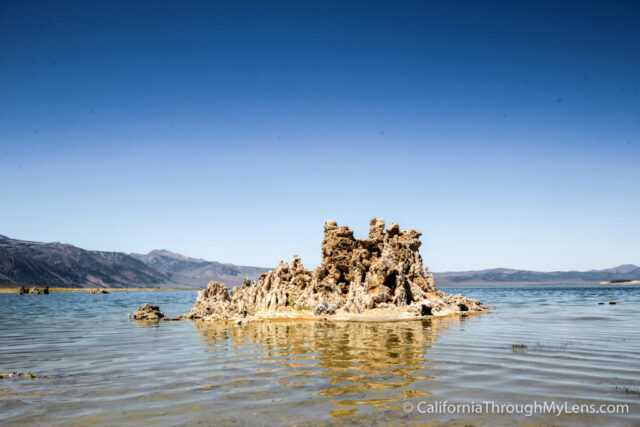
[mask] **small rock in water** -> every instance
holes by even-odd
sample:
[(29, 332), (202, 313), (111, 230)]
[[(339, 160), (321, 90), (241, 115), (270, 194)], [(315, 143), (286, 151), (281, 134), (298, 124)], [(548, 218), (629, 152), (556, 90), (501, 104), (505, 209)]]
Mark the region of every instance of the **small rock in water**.
[(160, 310), (158, 305), (152, 305), (148, 303), (138, 308), (138, 309), (133, 316), (134, 320), (158, 321), (163, 318), (164, 318), (164, 314)]
[(603, 305), (606, 303), (602, 302), (598, 302), (599, 305)]
[(612, 305), (616, 305), (617, 304), (616, 301), (610, 301), (609, 304)]
[(34, 295), (38, 295), (40, 294), (40, 290), (36, 287), (33, 287), (29, 289), (29, 294)]
[(48, 286), (43, 289), (43, 294), (49, 294), (49, 288)]
[(94, 288), (89, 291), (89, 294), (108, 294), (109, 292), (107, 290), (98, 288)]
[(19, 291), (20, 296), (21, 295), (25, 295), (29, 293), (28, 289), (26, 287), (22, 286)]
[(331, 315), (335, 314), (336, 310), (334, 306), (325, 302), (324, 302), (317, 304), (314, 308), (314, 314), (317, 315)]
[(524, 352), (527, 348), (528, 350), (528, 346), (524, 344), (513, 344), (512, 347), (512, 351), (515, 352)]

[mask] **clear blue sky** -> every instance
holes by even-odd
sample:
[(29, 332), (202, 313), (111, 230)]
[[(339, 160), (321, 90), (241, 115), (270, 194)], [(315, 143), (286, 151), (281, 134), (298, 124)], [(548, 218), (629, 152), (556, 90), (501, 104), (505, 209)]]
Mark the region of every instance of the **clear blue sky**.
[(297, 252), (309, 267), (319, 264), (323, 222), (332, 218), (366, 236), (369, 219), (375, 216), (423, 231), (422, 256), (433, 271), (509, 267), (543, 270), (600, 268), (640, 261), (640, 3), (632, 1), (378, 2), (38, 2), (1, 0), (0, 5), (0, 233), (22, 239), (65, 242), (92, 249), (144, 252), (161, 247), (196, 257), (248, 265), (271, 266)]

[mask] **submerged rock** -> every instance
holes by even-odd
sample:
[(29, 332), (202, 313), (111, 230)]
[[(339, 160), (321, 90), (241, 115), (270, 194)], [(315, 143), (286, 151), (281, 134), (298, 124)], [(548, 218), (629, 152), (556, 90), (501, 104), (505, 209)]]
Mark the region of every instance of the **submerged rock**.
[(15, 372), (11, 373), (0, 373), (0, 378), (21, 377), (27, 377), (32, 379), (36, 379), (36, 375), (32, 373), (28, 372)]
[(160, 310), (158, 305), (152, 305), (148, 303), (138, 308), (138, 310), (134, 313), (133, 318), (135, 320), (158, 321), (164, 318), (164, 314)]
[(326, 221), (324, 228), (324, 239), (321, 246), (322, 262), (313, 272), (306, 269), (298, 256), (294, 254), (291, 264), (281, 261), (276, 268), (261, 275), (257, 282), (247, 283), (228, 292), (226, 285), (211, 281), (205, 290), (200, 291), (195, 305), (185, 317), (191, 318), (222, 319), (285, 317), (319, 316), (336, 313), (336, 318), (368, 312), (383, 312), (398, 319), (414, 316), (445, 315), (462, 312), (484, 311), (480, 302), (458, 295), (448, 296), (436, 289), (433, 277), (423, 265), (419, 252), (421, 232), (413, 230), (401, 230), (397, 223), (393, 223), (386, 229), (383, 219), (374, 218), (370, 224), (369, 239), (355, 238), (352, 230), (345, 226), (339, 227), (335, 221)]

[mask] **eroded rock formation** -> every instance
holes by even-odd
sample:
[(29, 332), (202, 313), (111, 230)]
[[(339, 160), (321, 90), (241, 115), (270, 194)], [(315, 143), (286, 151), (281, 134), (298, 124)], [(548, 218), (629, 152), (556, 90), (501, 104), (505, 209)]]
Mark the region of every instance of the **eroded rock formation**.
[(211, 281), (205, 290), (200, 291), (195, 305), (186, 316), (190, 318), (223, 319), (280, 317), (331, 316), (342, 317), (373, 311), (391, 316), (412, 316), (443, 315), (459, 312), (482, 311), (481, 304), (477, 301), (459, 296), (448, 296), (436, 290), (433, 277), (423, 265), (419, 250), (421, 233), (414, 230), (400, 230), (398, 223), (393, 223), (386, 229), (383, 219), (374, 218), (371, 223), (368, 239), (355, 238), (352, 230), (345, 226), (339, 227), (335, 221), (325, 222), (321, 264), (312, 272), (305, 268), (296, 254), (290, 264), (282, 262), (274, 269), (261, 275), (257, 282), (247, 283), (228, 292), (226, 285)]

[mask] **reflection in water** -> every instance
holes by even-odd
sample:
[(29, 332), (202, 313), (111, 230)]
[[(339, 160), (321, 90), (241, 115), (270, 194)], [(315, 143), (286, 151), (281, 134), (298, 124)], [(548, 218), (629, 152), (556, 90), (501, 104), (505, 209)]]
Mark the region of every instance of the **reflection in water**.
[[(352, 415), (359, 405), (368, 405), (378, 409), (398, 410), (403, 408), (398, 403), (408, 398), (431, 394), (426, 383), (435, 377), (428, 375), (429, 367), (425, 365), (425, 352), (436, 339), (437, 335), (451, 322), (461, 322), (466, 318), (449, 318), (418, 321), (386, 323), (330, 322), (258, 322), (235, 327), (228, 324), (197, 321), (195, 325), (206, 340), (206, 344), (219, 351), (226, 351), (228, 341), (238, 357), (235, 362), (251, 357), (263, 365), (263, 370), (276, 371), (280, 373), (277, 384), (287, 387), (298, 388), (308, 383), (313, 377), (325, 379), (324, 387), (310, 394), (309, 399), (319, 396), (330, 397), (333, 404), (339, 407), (331, 413), (335, 416)], [(214, 350), (211, 359), (213, 363), (228, 363), (227, 359), (220, 362)], [(348, 410), (341, 407), (355, 407)], [(420, 381), (418, 388), (413, 386)]]

